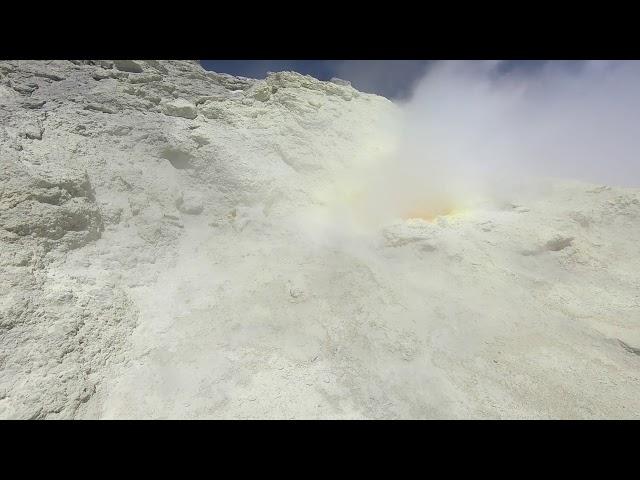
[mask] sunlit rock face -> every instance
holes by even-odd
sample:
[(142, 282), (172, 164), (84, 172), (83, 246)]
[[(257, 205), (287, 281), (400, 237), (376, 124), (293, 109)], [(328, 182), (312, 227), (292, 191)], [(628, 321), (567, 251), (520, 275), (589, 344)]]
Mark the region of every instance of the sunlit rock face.
[(515, 195), (496, 201), (437, 180), (424, 184), (429, 172), (414, 172), (402, 162), (403, 116), (401, 109), (385, 98), (359, 92), (343, 81), (325, 82), (284, 71), (259, 80), (208, 72), (192, 61), (0, 61), (0, 418), (636, 418), (640, 409), (639, 355), (640, 281), (640, 196), (637, 190), (570, 182), (551, 182), (536, 195)]

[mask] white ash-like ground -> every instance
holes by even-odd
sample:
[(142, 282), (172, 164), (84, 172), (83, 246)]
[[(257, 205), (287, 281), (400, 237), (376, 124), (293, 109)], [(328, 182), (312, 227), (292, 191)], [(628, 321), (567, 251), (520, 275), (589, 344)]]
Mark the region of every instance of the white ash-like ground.
[(273, 74), (263, 81), (205, 72), (195, 61), (5, 61), (0, 66), (0, 418), (639, 418), (640, 406), (640, 196), (639, 190), (554, 180), (536, 195), (515, 195), (507, 202), (481, 202), (438, 216), (407, 215), (365, 228), (343, 228), (360, 212), (345, 180), (394, 151), (396, 105), (384, 98), (359, 92), (343, 82), (323, 82), (291, 72)]

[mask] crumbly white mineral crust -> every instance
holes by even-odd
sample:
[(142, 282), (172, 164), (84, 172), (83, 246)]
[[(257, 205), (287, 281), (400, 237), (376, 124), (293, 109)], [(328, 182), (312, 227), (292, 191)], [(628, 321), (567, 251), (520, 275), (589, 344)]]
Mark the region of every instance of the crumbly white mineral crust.
[(395, 105), (382, 97), (360, 93), (344, 81), (324, 82), (292, 72), (271, 73), (264, 81), (207, 72), (192, 61), (4, 61), (0, 62), (0, 418), (638, 418), (640, 410), (640, 195), (636, 190), (557, 181), (542, 197), (434, 221), (397, 220), (366, 237), (335, 237), (323, 215), (339, 181), (355, 165), (362, 165), (393, 150)]

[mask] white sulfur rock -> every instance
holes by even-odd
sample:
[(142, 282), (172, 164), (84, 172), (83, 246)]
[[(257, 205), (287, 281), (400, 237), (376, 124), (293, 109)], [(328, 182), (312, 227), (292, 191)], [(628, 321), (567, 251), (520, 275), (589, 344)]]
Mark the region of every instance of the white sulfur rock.
[(195, 105), (183, 99), (179, 98), (165, 103), (163, 106), (164, 113), (171, 116), (187, 118), (188, 119), (195, 119), (197, 116), (197, 109)]
[(210, 72), (191, 61), (74, 61), (0, 61), (0, 418), (638, 418), (640, 410), (640, 249), (640, 191), (557, 181), (540, 198), (515, 198), (511, 206), (478, 205), (467, 211), (435, 218), (386, 218), (383, 225), (371, 224), (360, 208), (359, 193), (368, 171), (396, 150), (398, 108), (385, 98), (359, 92), (343, 81), (324, 82), (288, 71), (255, 80)]
[(138, 62), (133, 60), (114, 60), (113, 64), (114, 64), (115, 68), (121, 71), (135, 73), (142, 73), (143, 69), (142, 65)]

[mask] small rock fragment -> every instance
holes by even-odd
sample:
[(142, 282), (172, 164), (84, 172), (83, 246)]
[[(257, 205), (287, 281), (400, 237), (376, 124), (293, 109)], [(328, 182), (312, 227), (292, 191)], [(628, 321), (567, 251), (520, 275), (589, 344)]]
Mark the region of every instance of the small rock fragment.
[(197, 109), (195, 105), (183, 99), (178, 99), (168, 102), (163, 105), (163, 112), (165, 115), (185, 118), (190, 119), (195, 119), (197, 116)]
[(142, 73), (143, 69), (142, 65), (133, 60), (115, 60), (114, 62), (115, 68), (119, 70), (124, 72), (135, 73)]

